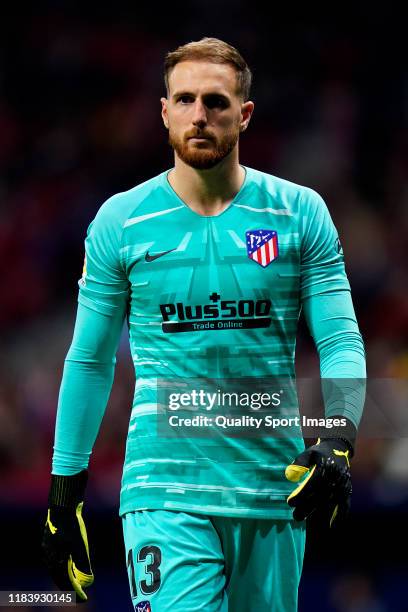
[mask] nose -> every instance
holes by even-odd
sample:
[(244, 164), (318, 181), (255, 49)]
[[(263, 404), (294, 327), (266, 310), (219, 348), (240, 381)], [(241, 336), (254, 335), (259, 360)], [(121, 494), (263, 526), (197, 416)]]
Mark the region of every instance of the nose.
[(194, 105), (194, 111), (192, 119), (193, 124), (198, 127), (204, 127), (207, 122), (207, 118), (206, 109), (204, 105), (200, 99), (196, 99)]

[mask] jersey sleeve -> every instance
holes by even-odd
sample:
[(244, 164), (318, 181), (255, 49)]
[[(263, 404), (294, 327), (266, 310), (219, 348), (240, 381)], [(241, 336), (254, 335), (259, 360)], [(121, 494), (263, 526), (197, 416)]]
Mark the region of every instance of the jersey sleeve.
[(65, 360), (63, 374), (59, 394), (55, 433), (52, 473), (59, 475), (71, 475), (87, 468), (91, 454), (105, 411), (113, 381), (117, 349), (123, 325), (123, 317), (118, 313), (110, 318), (79, 303), (72, 343)]
[(326, 417), (343, 416), (347, 417), (357, 428), (361, 419), (365, 400), (366, 382), (366, 367), (364, 343), (357, 322), (350, 292), (344, 291), (332, 291), (313, 296), (304, 302), (304, 316), (318, 351), (320, 362), (320, 372), (322, 380), (322, 390)]
[(102, 314), (110, 316), (119, 310), (123, 310), (128, 300), (129, 284), (121, 259), (121, 240), (123, 228), (119, 213), (116, 209), (116, 200), (114, 195), (103, 205), (88, 228), (85, 244), (85, 259), (82, 277), (79, 282), (79, 294), (78, 299), (79, 303)]
[(300, 286), (302, 307), (308, 327), (313, 338), (319, 355), (323, 397), (326, 417), (346, 416), (357, 428), (361, 419), (365, 397), (365, 389), (366, 367), (364, 343), (358, 327), (351, 296), (350, 285), (346, 274), (343, 251), (337, 231), (324, 200), (313, 190), (307, 189), (301, 207), (301, 245)]
[(78, 308), (72, 343), (65, 360), (63, 375), (60, 388), (56, 422), (52, 473), (59, 475), (72, 475), (86, 468), (103, 418), (113, 381), (117, 350), (128, 305), (128, 281), (122, 268), (120, 254), (121, 224), (111, 199), (101, 208), (88, 229), (85, 245), (86, 256), (82, 277), (79, 282)]
[(335, 290), (351, 290), (345, 271), (343, 252), (338, 234), (324, 200), (313, 190), (307, 189), (303, 195), (300, 206), (300, 224), (301, 246), (300, 275), (300, 292), (302, 301), (312, 296)]

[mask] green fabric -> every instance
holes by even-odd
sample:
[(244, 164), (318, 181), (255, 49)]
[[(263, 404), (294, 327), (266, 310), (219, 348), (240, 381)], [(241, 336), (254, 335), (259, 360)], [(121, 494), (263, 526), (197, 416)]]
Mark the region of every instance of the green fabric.
[[(53, 469), (54, 474), (72, 474), (86, 467), (102, 419), (113, 378), (114, 359), (124, 319), (128, 322), (130, 346), (136, 372), (136, 387), (130, 419), (121, 492), (120, 514), (141, 508), (182, 510), (220, 515), (265, 518), (291, 518), (286, 498), (294, 488), (284, 477), (285, 466), (305, 448), (299, 427), (285, 429), (280, 437), (269, 435), (235, 438), (217, 434), (204, 437), (166, 437), (157, 433), (158, 401), (157, 381), (169, 386), (184, 380), (189, 390), (203, 376), (223, 381), (248, 379), (252, 390), (266, 377), (294, 379), (294, 362), (297, 326), (302, 306), (320, 355), (322, 376), (338, 376), (350, 379), (365, 376), (364, 348), (355, 317), (338, 236), (324, 201), (314, 191), (246, 167), (246, 180), (230, 206), (215, 218), (197, 215), (176, 196), (168, 181), (166, 172), (124, 193), (113, 196), (101, 208), (89, 228), (86, 240), (86, 266), (80, 283), (78, 315), (73, 341), (65, 367), (59, 401)], [(247, 256), (246, 231), (276, 230), (280, 254), (265, 268)], [(364, 398), (362, 393), (341, 405), (326, 396), (326, 409), (333, 414), (345, 414), (358, 426)], [(296, 395), (285, 406), (298, 413)]]
[(152, 610), (194, 612), (201, 610), (208, 612), (246, 612), (250, 611), (293, 612), (297, 611), (298, 589), (303, 561), (306, 531), (304, 522), (218, 517), (156, 510), (132, 512), (125, 514), (122, 520), (131, 597), (135, 609), (144, 602), (149, 602)]

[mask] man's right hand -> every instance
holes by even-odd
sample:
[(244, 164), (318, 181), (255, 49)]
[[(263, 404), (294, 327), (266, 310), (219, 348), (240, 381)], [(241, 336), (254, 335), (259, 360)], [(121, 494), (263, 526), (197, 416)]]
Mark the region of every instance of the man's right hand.
[(87, 601), (87, 594), (83, 591), (93, 583), (94, 577), (91, 566), (86, 528), (82, 515), (83, 503), (83, 496), (87, 479), (87, 470), (73, 476), (52, 476), (52, 480), (49, 499), (49, 507), (41, 544), (44, 561), (55, 584), (62, 590), (75, 590), (80, 601)]

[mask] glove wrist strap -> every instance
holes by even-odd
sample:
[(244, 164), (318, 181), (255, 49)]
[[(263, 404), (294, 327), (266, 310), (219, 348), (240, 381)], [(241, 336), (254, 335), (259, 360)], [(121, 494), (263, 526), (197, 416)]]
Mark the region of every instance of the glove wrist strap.
[(333, 418), (341, 418), (346, 420), (346, 426), (340, 427), (335, 427), (330, 430), (330, 434), (326, 429), (323, 436), (320, 437), (330, 440), (331, 439), (335, 439), (342, 440), (350, 451), (351, 458), (354, 454), (354, 450), (357, 433), (357, 430), (353, 423), (347, 418), (343, 416), (337, 416)]
[(52, 475), (51, 480), (51, 484), (48, 501), (50, 506), (56, 506), (70, 508), (75, 508), (79, 502), (83, 500), (88, 477), (88, 471), (83, 469), (80, 473), (70, 476), (66, 476)]

